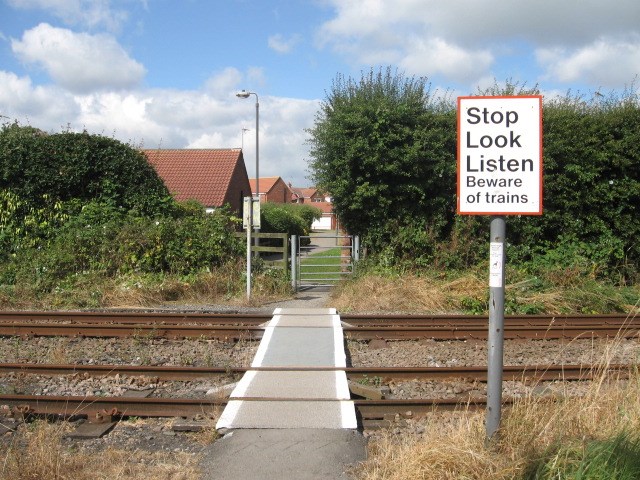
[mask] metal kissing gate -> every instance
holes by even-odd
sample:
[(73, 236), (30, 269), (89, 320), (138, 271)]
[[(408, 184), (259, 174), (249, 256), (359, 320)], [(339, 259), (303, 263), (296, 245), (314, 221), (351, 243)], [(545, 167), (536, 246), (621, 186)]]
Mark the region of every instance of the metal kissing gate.
[(359, 260), (359, 236), (334, 236), (330, 235), (310, 236), (300, 236), (292, 235), (291, 240), (291, 282), (295, 291), (305, 288), (314, 287), (328, 287), (333, 286), (340, 281), (354, 274), (355, 263)]

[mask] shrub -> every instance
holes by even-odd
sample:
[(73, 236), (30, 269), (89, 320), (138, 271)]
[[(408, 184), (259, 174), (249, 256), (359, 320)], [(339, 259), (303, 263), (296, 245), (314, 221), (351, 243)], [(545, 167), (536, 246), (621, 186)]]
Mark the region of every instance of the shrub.
[(271, 233), (286, 233), (290, 235), (294, 235), (305, 236), (309, 235), (313, 221), (321, 217), (321, 211), (317, 208), (306, 205), (290, 204), (280, 204), (267, 202), (261, 205), (261, 231)]
[(116, 140), (96, 135), (66, 132), (51, 135), (34, 128), (13, 124), (4, 126), (0, 131), (0, 245), (5, 256), (24, 248), (44, 246), (57, 234), (57, 230), (71, 217), (79, 213), (82, 207), (93, 200), (118, 210), (131, 211), (140, 216), (166, 215), (173, 208), (174, 202), (162, 181), (140, 151)]

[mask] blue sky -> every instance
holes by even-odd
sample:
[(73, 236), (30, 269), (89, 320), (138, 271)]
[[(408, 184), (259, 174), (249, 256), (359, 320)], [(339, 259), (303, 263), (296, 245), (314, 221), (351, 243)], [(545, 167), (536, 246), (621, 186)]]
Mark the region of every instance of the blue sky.
[(243, 101), (233, 95), (242, 88), (258, 93), (260, 101), (260, 175), (281, 177), (297, 186), (309, 186), (305, 129), (311, 127), (319, 104), (338, 73), (356, 78), (373, 67), (390, 65), (409, 76), (427, 76), (434, 90), (455, 96), (473, 94), (479, 89), (507, 79), (539, 85), (546, 97), (571, 91), (591, 96), (596, 92), (622, 91), (633, 84), (640, 71), (640, 3), (636, 0), (595, 1), (583, 0), (287, 0), (0, 0), (0, 115), (53, 132), (68, 128), (106, 135), (147, 148), (231, 148), (243, 145), (249, 177), (255, 176), (255, 96)]

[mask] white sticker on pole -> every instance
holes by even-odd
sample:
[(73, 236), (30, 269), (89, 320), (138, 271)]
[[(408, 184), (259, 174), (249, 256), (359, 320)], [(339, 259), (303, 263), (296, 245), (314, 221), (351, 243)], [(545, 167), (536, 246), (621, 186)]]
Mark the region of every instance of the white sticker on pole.
[(490, 287), (503, 287), (503, 258), (504, 260), (503, 251), (503, 242), (490, 242), (490, 268), (489, 283)]

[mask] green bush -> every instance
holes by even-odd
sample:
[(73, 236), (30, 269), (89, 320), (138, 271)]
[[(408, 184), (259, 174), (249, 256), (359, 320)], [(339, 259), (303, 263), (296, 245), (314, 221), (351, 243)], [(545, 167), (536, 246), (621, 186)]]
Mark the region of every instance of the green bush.
[[(406, 261), (420, 267), (457, 268), (472, 264), (486, 248), (478, 248), (479, 243), (487, 243), (489, 227), (486, 218), (460, 222), (456, 213), (456, 104), (445, 97), (432, 95), (425, 78), (408, 78), (390, 69), (362, 73), (360, 80), (338, 76), (317, 114), (313, 128), (309, 130), (312, 159), (310, 165), (315, 183), (333, 196), (335, 209), (344, 227), (351, 233), (360, 235), (370, 254), (378, 255), (381, 261)], [(507, 225), (507, 238), (512, 262), (538, 261), (538, 256), (571, 238), (572, 246), (562, 245), (564, 252), (576, 251), (578, 263), (585, 260), (599, 275), (623, 284), (637, 282), (640, 262), (640, 105), (634, 85), (629, 91), (589, 100), (577, 94), (543, 100), (544, 212), (542, 216), (510, 216)], [(507, 82), (504, 87), (496, 86), (477, 94), (496, 95), (540, 94), (538, 89)]]
[(261, 205), (261, 231), (269, 233), (286, 233), (290, 235), (307, 236), (309, 235), (313, 221), (320, 218), (322, 213), (319, 209), (308, 205), (294, 204), (284, 204), (267, 202)]
[(22, 249), (10, 259), (0, 265), (0, 284), (30, 284), (39, 292), (50, 290), (71, 277), (92, 273), (110, 277), (131, 272), (186, 275), (202, 271), (206, 271), (242, 256), (242, 244), (234, 235), (236, 220), (225, 208), (209, 214), (192, 206), (175, 210), (177, 216), (165, 216), (153, 218), (141, 217), (132, 212), (125, 212), (110, 205), (95, 201), (87, 204), (74, 216), (58, 229), (57, 234), (46, 246)]
[(46, 245), (57, 233), (57, 229), (89, 202), (95, 201), (118, 210), (131, 211), (140, 216), (166, 215), (173, 208), (174, 202), (162, 181), (140, 151), (116, 140), (86, 133), (71, 133), (47, 134), (37, 129), (13, 124), (3, 126), (0, 132), (0, 243), (4, 256), (14, 253), (20, 249)]

